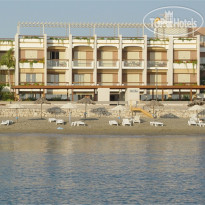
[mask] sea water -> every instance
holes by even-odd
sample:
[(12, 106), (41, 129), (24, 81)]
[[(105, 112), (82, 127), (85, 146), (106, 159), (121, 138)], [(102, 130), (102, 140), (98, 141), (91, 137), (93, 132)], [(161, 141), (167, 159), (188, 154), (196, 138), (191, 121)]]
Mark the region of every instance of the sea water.
[(138, 136), (76, 136), (56, 135), (16, 134), (10, 135), (0, 134), (0, 204), (204, 204), (205, 200), (205, 137), (201, 136), (162, 136), (158, 137)]

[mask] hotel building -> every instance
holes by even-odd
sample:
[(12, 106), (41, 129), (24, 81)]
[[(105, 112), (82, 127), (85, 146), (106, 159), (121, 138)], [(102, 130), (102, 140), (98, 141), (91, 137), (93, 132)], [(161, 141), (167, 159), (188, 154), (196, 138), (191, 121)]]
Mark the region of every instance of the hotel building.
[[(205, 38), (199, 31), (188, 37), (183, 37), (153, 38), (143, 34), (139, 37), (132, 36), (128, 37), (121, 35), (119, 28), (130, 28), (135, 29), (139, 27), (142, 28), (142, 24), (83, 24), (37, 23), (18, 23), (18, 31), (14, 39), (0, 39), (0, 57), (13, 47), (16, 62), (15, 69), (10, 69), (10, 81), (13, 86), (22, 86), (22, 89), (16, 90), (17, 97), (24, 98), (33, 97), (37, 98), (41, 95), (46, 95), (47, 98), (59, 97), (62, 99), (77, 100), (87, 95), (94, 100), (105, 101), (129, 100), (126, 93), (128, 89), (139, 88), (136, 92), (138, 92), (140, 99), (149, 99), (156, 95), (160, 98), (162, 97), (162, 91), (159, 86), (180, 86), (201, 85), (205, 77), (204, 67), (205, 63)], [(46, 35), (45, 28), (50, 27), (66, 27), (67, 35), (59, 37)], [(42, 35), (24, 35), (20, 34), (20, 27), (27, 27), (32, 26), (42, 28)], [(98, 36), (95, 32), (95, 28), (114, 28), (119, 32), (114, 36)], [(86, 36), (78, 36), (72, 35), (72, 27), (92, 28), (92, 35)], [(0, 83), (9, 83), (7, 68), (6, 66), (0, 66)], [(169, 90), (163, 89), (163, 99), (171, 96), (176, 98), (179, 94), (179, 90), (175, 89)], [(180, 89), (180, 94), (184, 95), (189, 94), (189, 90), (185, 89)], [(193, 93), (198, 93), (197, 89), (192, 89)], [(205, 30), (202, 27), (201, 32)], [(37, 86), (42, 87), (39, 90)]]

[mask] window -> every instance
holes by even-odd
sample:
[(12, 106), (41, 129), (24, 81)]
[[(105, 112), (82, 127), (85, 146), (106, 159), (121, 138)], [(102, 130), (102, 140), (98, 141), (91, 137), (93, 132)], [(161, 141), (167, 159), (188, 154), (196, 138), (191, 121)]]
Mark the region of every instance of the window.
[(51, 51), (50, 54), (50, 59), (59, 59), (59, 51)]
[(84, 74), (74, 74), (74, 82), (79, 83), (79, 84), (84, 82)]
[(59, 82), (59, 74), (48, 74), (47, 80), (48, 80), (49, 85), (56, 84), (60, 83)]
[(150, 60), (153, 61), (161, 60), (162, 58), (162, 52), (150, 52)]
[(38, 54), (36, 50), (25, 50), (25, 58), (28, 59), (37, 59)]
[(86, 59), (86, 52), (84, 51), (74, 51), (74, 59)]
[(182, 59), (186, 60), (191, 58), (190, 54), (192, 53), (189, 51), (178, 51), (178, 59), (184, 60)]
[(36, 74), (26, 74), (26, 82), (36, 82)]

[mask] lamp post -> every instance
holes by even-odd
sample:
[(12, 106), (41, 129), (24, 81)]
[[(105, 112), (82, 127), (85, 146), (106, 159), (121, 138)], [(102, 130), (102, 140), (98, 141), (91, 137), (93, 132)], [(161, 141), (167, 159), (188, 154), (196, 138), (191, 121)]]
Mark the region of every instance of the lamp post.
[(158, 71), (157, 67), (155, 68), (156, 74), (156, 102), (158, 100), (158, 96), (157, 92), (158, 88)]

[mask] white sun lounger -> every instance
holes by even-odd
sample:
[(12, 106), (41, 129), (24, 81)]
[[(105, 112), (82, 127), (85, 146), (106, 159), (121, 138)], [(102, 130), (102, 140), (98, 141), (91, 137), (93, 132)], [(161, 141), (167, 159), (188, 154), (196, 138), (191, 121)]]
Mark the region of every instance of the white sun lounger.
[(109, 123), (109, 125), (114, 125), (118, 126), (118, 122), (115, 120), (110, 120)]
[(205, 127), (205, 123), (204, 122), (200, 122), (196, 124), (198, 125), (197, 126), (201, 127)]
[(150, 125), (153, 126), (157, 127), (158, 126), (163, 126), (165, 125), (161, 122), (159, 122), (153, 121), (155, 122), (150, 122)]
[(188, 125), (191, 126), (192, 125), (196, 125), (197, 127), (198, 122), (199, 124), (198, 120), (197, 120), (190, 118), (188, 121)]
[(5, 120), (7, 121), (2, 121), (1, 125), (8, 125), (6, 126), (13, 124), (13, 121), (11, 120)]
[(80, 121), (75, 121), (71, 123), (71, 126), (78, 126), (82, 125), (85, 126), (86, 124), (84, 122)]
[(48, 121), (51, 122), (56, 122), (56, 118), (49, 118)]
[(140, 117), (141, 116), (137, 115), (133, 118), (133, 123), (141, 123)]
[(56, 124), (64, 124), (64, 120), (60, 119), (56, 119)]
[(123, 119), (122, 124), (124, 126), (128, 125), (131, 126), (132, 126), (132, 124), (129, 119)]

